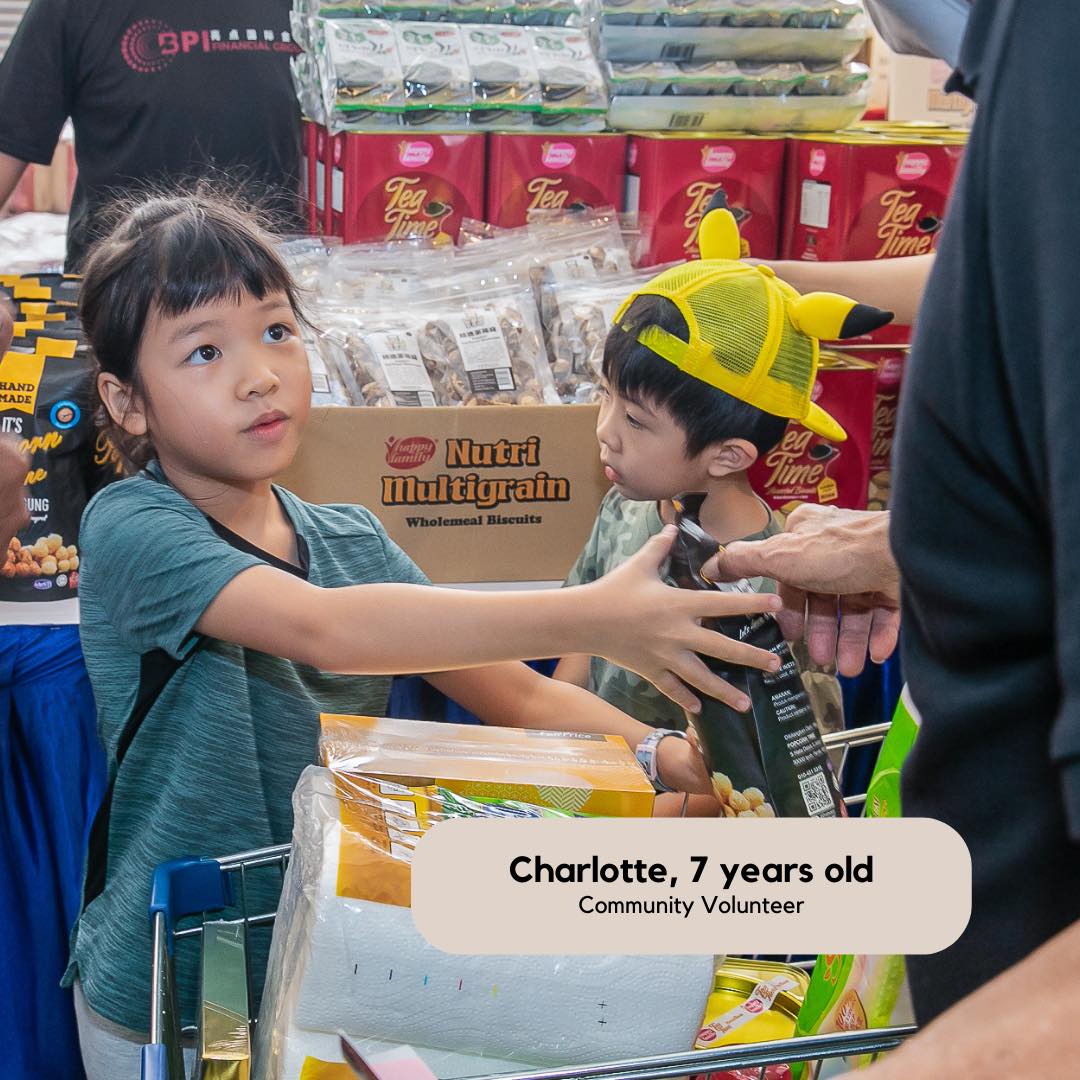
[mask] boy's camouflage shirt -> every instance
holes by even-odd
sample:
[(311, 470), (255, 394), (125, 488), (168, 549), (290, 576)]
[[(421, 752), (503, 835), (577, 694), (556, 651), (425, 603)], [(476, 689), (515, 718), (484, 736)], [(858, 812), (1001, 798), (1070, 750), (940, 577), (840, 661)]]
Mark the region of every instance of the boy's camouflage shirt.
[[(609, 573), (639, 551), (651, 537), (662, 530), (663, 524), (657, 503), (630, 501), (613, 488), (602, 503), (589, 540), (567, 578), (566, 585), (589, 583)], [(590, 661), (589, 689), (614, 706), (641, 721), (654, 727), (685, 729), (686, 721), (683, 711), (643, 678), (594, 656)], [(794, 650), (820, 727), (824, 732), (843, 728), (843, 712), (840, 688), (834, 674), (811, 665), (801, 642)], [(750, 541), (762, 540), (783, 530), (772, 511), (766, 528), (742, 539)], [(756, 577), (748, 580), (755, 592), (775, 592), (777, 584), (771, 579)]]

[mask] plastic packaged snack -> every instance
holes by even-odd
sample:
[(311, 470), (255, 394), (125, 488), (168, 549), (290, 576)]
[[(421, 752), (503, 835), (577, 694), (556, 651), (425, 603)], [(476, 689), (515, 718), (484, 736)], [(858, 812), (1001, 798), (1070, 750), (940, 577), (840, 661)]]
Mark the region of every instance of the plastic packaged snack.
[(308, 358), (312, 384), (312, 406), (350, 406), (352, 402), (336, 369), (332, 371), (327, 364), (321, 347), (318, 333), (305, 326), (302, 330), (302, 338)]
[(630, 64), (609, 64), (609, 81), (613, 96), (700, 96), (719, 95), (731, 92), (741, 77), (738, 65), (733, 61), (709, 61), (705, 62), (671, 63), (661, 62)]
[(826, 63), (824, 64), (803, 64), (804, 75), (796, 90), (799, 94), (810, 95), (829, 95), (838, 96), (854, 93), (861, 89), (869, 80), (870, 71), (866, 65), (857, 63), (837, 65)]
[(512, 7), (510, 0), (448, 0), (446, 18), (451, 22), (467, 25), (480, 24), (510, 24)]
[(315, 295), (320, 290), (331, 252), (342, 247), (340, 238), (334, 237), (306, 236), (297, 236), (284, 239), (278, 245), (278, 251), (297, 285), (306, 292)]
[(533, 275), (538, 297), (542, 286), (547, 282), (590, 281), (600, 277), (625, 274), (631, 270), (630, 255), (625, 246), (615, 211), (610, 206), (572, 211), (535, 211), (530, 214), (527, 227), (530, 234), (543, 246), (541, 266)]
[(601, 14), (600, 39), (603, 56), (608, 60), (622, 62), (670, 61), (679, 62), (726, 60), (847, 63), (858, 53), (868, 33), (868, 21), (861, 15), (837, 29), (816, 29), (799, 26), (736, 27), (720, 25), (682, 26), (666, 25), (662, 15), (644, 16), (647, 32), (643, 32), (641, 23), (627, 24), (625, 12), (613, 17)]
[(81, 347), (81, 332), (76, 323), (56, 324), (21, 334), (0, 361), (0, 413), (5, 431), (17, 435), (22, 451), (31, 457), (25, 492), (31, 522), (5, 545), (0, 556), (0, 601), (43, 603), (77, 598), (80, 572), (79, 525), (87, 502), (100, 487), (121, 475), (124, 468), (106, 436), (97, 433), (93, 413), (93, 385), (97, 367), (87, 349)]
[(457, 249), (453, 268), (444, 278), (431, 280), (430, 288), (439, 295), (465, 296), (472, 290), (488, 290), (512, 287), (530, 288), (543, 262), (543, 255), (538, 240), (524, 229), (497, 230), (495, 235), (482, 241), (478, 239), (487, 228), (477, 229), (475, 221), (463, 246)]
[(542, 103), (539, 75), (533, 54), (530, 35), (526, 29), (509, 26), (484, 25), (464, 28), (463, 37), (472, 75), (475, 107), (482, 123), (494, 122), (487, 114), (494, 112), (530, 112), (538, 110)]
[(802, 65), (794, 63), (773, 63), (769, 62), (755, 63), (744, 61), (737, 64), (738, 74), (732, 88), (734, 93), (741, 96), (776, 97), (792, 93), (799, 85), (804, 73)]
[(598, 399), (604, 347), (614, 316), (629, 294), (652, 277), (656, 271), (652, 268), (648, 272), (612, 276), (589, 282), (567, 281), (544, 283), (542, 307), (554, 381), (561, 400), (567, 403), (587, 403)]
[(539, 77), (544, 112), (565, 113), (592, 113), (602, 117), (606, 112), (608, 101), (606, 87), (587, 33), (583, 30), (550, 27), (531, 30), (532, 44)]
[(453, 259), (452, 249), (448, 245), (435, 246), (431, 240), (419, 236), (406, 239), (381, 243), (341, 245), (330, 252), (324, 266), (321, 282), (321, 295), (325, 301), (353, 306), (357, 309), (377, 311), (383, 303), (396, 304), (418, 288), (429, 274), (447, 274)]
[(691, 1047), (713, 980), (713, 957), (449, 956), (427, 944), (411, 920), (411, 862), (417, 842), (432, 825), (450, 818), (515, 818), (649, 815), (654, 796), (624, 743), (611, 737), (350, 717), (323, 717), (322, 755), (329, 768), (310, 767), (302, 774), (294, 795), (293, 851), (278, 911), (257, 1035), (257, 1080), (294, 1080), (319, 1074), (320, 1062), (339, 1062), (330, 1037), (343, 1030), (362, 1052), (373, 1053), (408, 1043), (438, 1076), (446, 1078), (582, 1064), (626, 1055), (671, 1052)]
[(608, 116), (609, 127), (619, 130), (691, 132), (704, 131), (766, 132), (839, 130), (852, 124), (864, 113), (868, 100), (866, 88), (847, 95), (808, 95), (794, 92), (781, 96), (760, 96), (731, 93), (720, 95), (678, 96), (618, 96), (613, 98)]
[(359, 392), (366, 406), (428, 407), (447, 403), (437, 398), (435, 387), (419, 347), (416, 330), (402, 325), (399, 319), (375, 317), (355, 331), (349, 355), (350, 370), (361, 385)]
[(542, 327), (530, 285), (486, 291), (470, 290), (469, 296), (435, 300), (419, 312), (423, 321), (417, 335), (418, 349), (442, 399), (440, 404), (485, 405), (533, 405), (558, 403), (546, 352)]
[[(319, 19), (312, 22), (312, 44), (323, 79), (324, 104), (326, 115), (380, 112), (401, 109), (405, 103), (403, 75), (393, 28), (389, 22), (373, 19)], [(349, 124), (350, 115), (341, 115), (342, 123)]]
[(509, 19), (516, 25), (533, 26), (581, 26), (586, 19), (583, 12), (584, 4), (579, 0), (514, 0)]
[[(773, 616), (766, 615), (711, 620), (709, 626), (735, 639), (772, 652), (781, 659), (781, 667), (773, 674), (703, 657), (712, 671), (744, 692), (751, 702), (750, 712), (742, 715), (716, 699), (704, 699), (700, 713), (686, 715), (693, 726), (724, 817), (845, 817), (844, 805), (796, 662)], [(720, 547), (699, 525), (697, 515), (704, 496), (695, 493), (675, 500), (679, 533), (668, 560), (666, 576), (679, 588), (715, 588), (702, 574), (702, 566)]]
[(434, 23), (400, 22), (393, 24), (403, 76), (406, 105), (419, 105), (447, 110), (467, 109), (473, 101), (471, 70), (465, 52), (461, 30), (457, 25)]

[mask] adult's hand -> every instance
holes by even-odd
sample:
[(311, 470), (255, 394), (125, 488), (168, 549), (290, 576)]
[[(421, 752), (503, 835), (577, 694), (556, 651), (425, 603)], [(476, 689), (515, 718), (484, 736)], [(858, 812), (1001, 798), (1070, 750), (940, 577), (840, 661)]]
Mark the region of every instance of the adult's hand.
[[(27, 459), (19, 451), (17, 442), (9, 439), (0, 439), (0, 553), (6, 551), (8, 543), (15, 534), (26, 525), (29, 519), (24, 496), (24, 483), (28, 467)], [(13, 336), (14, 319), (12, 311), (7, 303), (0, 301), (0, 356), (7, 352)]]
[(887, 659), (896, 647), (899, 625), (899, 575), (888, 544), (889, 513), (854, 511), (804, 504), (788, 517), (785, 532), (760, 542), (733, 542), (703, 569), (706, 575), (718, 580), (731, 580), (760, 575), (777, 580), (784, 609), (777, 616), (786, 637), (793, 641), (805, 637), (812, 661), (819, 664), (835, 664), (842, 675), (856, 675), (863, 669), (867, 652), (876, 663)]
[(0, 552), (6, 551), (10, 539), (29, 522), (29, 518), (24, 493), (24, 483), (28, 466), (27, 458), (19, 451), (17, 442), (10, 439), (0, 439)]

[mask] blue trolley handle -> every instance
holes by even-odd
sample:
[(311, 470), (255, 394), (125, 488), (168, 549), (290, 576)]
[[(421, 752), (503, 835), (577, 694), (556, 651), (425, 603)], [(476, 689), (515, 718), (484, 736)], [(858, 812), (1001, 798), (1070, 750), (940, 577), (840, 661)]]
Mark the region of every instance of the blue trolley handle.
[(176, 926), (184, 917), (222, 909), (232, 903), (231, 883), (217, 860), (206, 858), (186, 857), (161, 864), (153, 873), (149, 910), (152, 932), (152, 1002), (150, 1024), (150, 1044), (143, 1047), (141, 1068), (142, 1080), (184, 1080), (183, 1054), (180, 1039), (180, 1022), (176, 989), (172, 966)]

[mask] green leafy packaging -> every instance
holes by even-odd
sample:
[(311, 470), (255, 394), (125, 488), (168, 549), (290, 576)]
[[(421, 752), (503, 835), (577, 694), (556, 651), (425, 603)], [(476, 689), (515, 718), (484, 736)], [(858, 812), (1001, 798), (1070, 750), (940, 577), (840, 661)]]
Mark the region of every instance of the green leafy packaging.
[[(795, 1030), (796, 1037), (845, 1031), (857, 1031), (913, 1022), (913, 1011), (908, 990), (903, 956), (834, 955), (818, 956)], [(902, 766), (915, 741), (919, 726), (919, 716), (905, 687), (893, 718), (892, 725), (883, 743), (868, 788), (864, 817), (902, 817), (900, 780)], [(823, 1065), (818, 1080), (850, 1070), (865, 1068), (871, 1063), (868, 1055), (848, 1060), (836, 1059)], [(807, 1063), (792, 1064), (792, 1080), (807, 1080)]]

